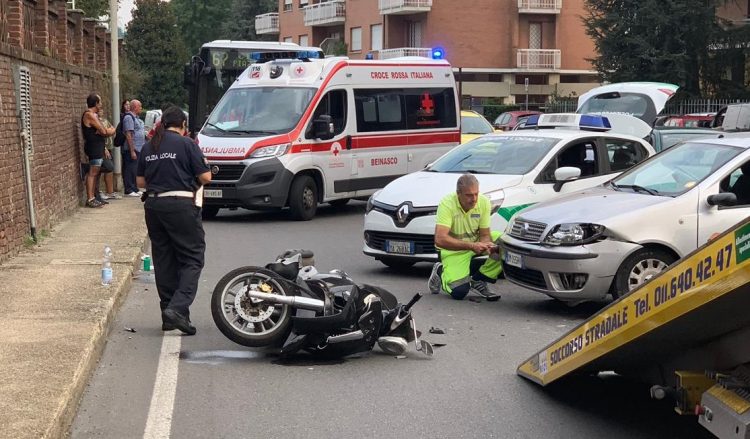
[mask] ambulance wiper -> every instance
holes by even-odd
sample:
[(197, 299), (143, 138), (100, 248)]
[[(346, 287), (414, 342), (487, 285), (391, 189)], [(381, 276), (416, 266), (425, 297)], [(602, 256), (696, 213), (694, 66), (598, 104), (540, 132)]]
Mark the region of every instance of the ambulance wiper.
[(659, 191), (658, 191), (654, 189), (647, 188), (637, 185), (615, 185), (613, 182), (612, 185), (616, 188), (626, 188), (634, 190), (636, 192), (643, 192), (647, 193), (651, 195), (658, 195)]
[(252, 130), (228, 130), (228, 132), (234, 133), (262, 135), (269, 135), (278, 134), (278, 132), (274, 131)]
[(207, 125), (220, 131), (220, 132), (227, 133), (228, 131), (212, 123), (208, 122), (205, 124)]
[(463, 172), (474, 174), (489, 174), (492, 172), (484, 171), (480, 171), (472, 169), (468, 169), (470, 170), (466, 170)]

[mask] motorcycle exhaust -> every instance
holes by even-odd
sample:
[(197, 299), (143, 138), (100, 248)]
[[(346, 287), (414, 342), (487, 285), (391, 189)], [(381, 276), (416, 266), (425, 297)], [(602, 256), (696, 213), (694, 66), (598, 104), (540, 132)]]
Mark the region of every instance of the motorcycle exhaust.
[(323, 311), (324, 307), (324, 301), (316, 299), (298, 296), (288, 296), (265, 293), (253, 290), (251, 290), (246, 293), (249, 297), (271, 303), (282, 304), (302, 309), (317, 311)]

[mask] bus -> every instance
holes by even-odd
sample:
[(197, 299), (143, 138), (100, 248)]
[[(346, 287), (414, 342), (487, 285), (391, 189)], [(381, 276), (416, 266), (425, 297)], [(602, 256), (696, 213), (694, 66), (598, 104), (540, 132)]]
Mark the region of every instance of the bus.
[(296, 58), (300, 51), (308, 51), (315, 54), (319, 59), (324, 57), (323, 51), (319, 48), (311, 47), (302, 47), (294, 43), (259, 41), (246, 41), (216, 40), (203, 45), (197, 55), (193, 56), (184, 71), (184, 85), (188, 90), (189, 130), (191, 137), (195, 136), (205, 122), (213, 108), (218, 102), (226, 91), (246, 68), (262, 58)]

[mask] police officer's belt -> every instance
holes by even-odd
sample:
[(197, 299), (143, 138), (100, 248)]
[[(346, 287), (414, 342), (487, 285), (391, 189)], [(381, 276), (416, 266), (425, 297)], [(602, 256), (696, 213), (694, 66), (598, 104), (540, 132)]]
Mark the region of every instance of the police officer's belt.
[(192, 198), (194, 197), (194, 193), (190, 191), (166, 191), (168, 192), (156, 193), (148, 193), (148, 197), (181, 197)]

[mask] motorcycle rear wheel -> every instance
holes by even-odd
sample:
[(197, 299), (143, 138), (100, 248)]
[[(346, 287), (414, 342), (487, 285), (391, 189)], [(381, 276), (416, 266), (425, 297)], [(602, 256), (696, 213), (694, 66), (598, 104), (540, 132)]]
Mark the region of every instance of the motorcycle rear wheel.
[(294, 310), (288, 305), (272, 304), (262, 300), (252, 299), (244, 293), (249, 289), (256, 288), (263, 292), (288, 296), (294, 295), (294, 291), (276, 273), (260, 267), (246, 266), (231, 271), (221, 278), (213, 292), (211, 302), (212, 317), (219, 330), (228, 338), (238, 344), (249, 347), (266, 347), (281, 346), (287, 338), (291, 330), (291, 316)]

